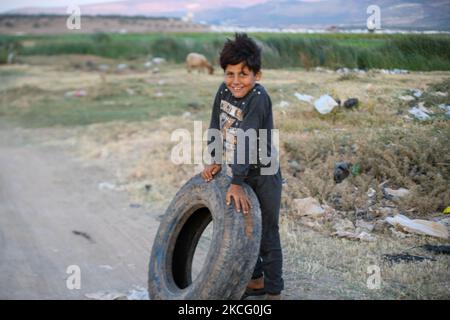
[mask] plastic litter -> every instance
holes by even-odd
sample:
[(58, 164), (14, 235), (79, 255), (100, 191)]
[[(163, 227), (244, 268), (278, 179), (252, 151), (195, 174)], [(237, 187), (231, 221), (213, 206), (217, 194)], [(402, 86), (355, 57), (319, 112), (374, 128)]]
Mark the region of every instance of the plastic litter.
[(298, 100), (312, 104), (313, 104), (314, 97), (313, 97), (309, 95), (303, 94), (301, 94), (297, 92), (293, 95), (295, 95), (295, 98), (296, 96)]
[(346, 100), (343, 105), (346, 108), (350, 109), (358, 106), (359, 104), (359, 100), (356, 98), (351, 98), (347, 100)]
[(432, 252), (438, 254), (450, 254), (450, 246), (448, 245), (431, 245), (427, 244), (422, 246), (421, 247), (430, 252)]
[(356, 164), (352, 166), (352, 170), (351, 171), (352, 175), (357, 176), (361, 174), (361, 165), (358, 163), (356, 163)]
[(386, 260), (391, 263), (412, 262), (431, 261), (437, 261), (434, 259), (429, 257), (423, 256), (413, 255), (406, 253), (402, 253), (398, 254), (387, 254), (383, 255), (383, 259)]
[(410, 115), (411, 114), (414, 115), (415, 118), (421, 121), (423, 121), (431, 119), (431, 118), (428, 113), (424, 111), (424, 110), (417, 106), (416, 106), (409, 110)]
[(393, 217), (386, 217), (385, 221), (399, 229), (406, 231), (406, 232), (419, 234), (432, 236), (447, 239), (448, 237), (448, 230), (446, 226), (440, 223), (436, 222), (418, 219), (411, 220), (406, 216), (399, 214)]
[(350, 173), (350, 169), (352, 166), (352, 164), (347, 162), (340, 162), (335, 164), (334, 173), (334, 181), (338, 184), (340, 183), (348, 177)]
[(421, 90), (417, 89), (412, 89), (411, 91), (413, 95), (417, 98), (420, 98), (423, 94), (423, 92)]
[(314, 106), (317, 111), (322, 114), (327, 114), (331, 112), (338, 104), (331, 96), (327, 95), (323, 95), (318, 99), (314, 102)]
[(445, 114), (448, 116), (450, 116), (450, 105), (449, 105), (442, 104), (438, 105), (438, 107), (446, 112)]

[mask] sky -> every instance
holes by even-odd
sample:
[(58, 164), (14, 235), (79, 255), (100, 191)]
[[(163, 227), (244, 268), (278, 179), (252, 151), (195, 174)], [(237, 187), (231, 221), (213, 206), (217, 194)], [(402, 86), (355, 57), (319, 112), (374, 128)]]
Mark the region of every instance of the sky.
[[(0, 12), (6, 12), (11, 10), (16, 9), (27, 7), (67, 7), (72, 4), (78, 5), (95, 4), (99, 4), (107, 2), (121, 2), (126, 0), (41, 0), (37, 2), (36, 0), (2, 0), (0, 3)], [(209, 6), (214, 6), (214, 4), (223, 5), (228, 3), (235, 6), (246, 6), (267, 1), (268, 0), (208, 0), (207, 2)], [(201, 0), (185, 0), (185, 7), (195, 9), (199, 6), (201, 6), (195, 2), (201, 3), (205, 2)], [(155, 0), (149, 0), (149, 5), (154, 7), (159, 5), (163, 5), (164, 0), (159, 1)], [(305, 1), (318, 1), (316, 0), (302, 0)]]
[(26, 7), (64, 7), (73, 4), (79, 5), (96, 3), (113, 2), (115, 0), (75, 0), (77, 1), (71, 0), (39, 0), (39, 3), (35, 0), (2, 0), (0, 3), (0, 12), (3, 12), (15, 9)]

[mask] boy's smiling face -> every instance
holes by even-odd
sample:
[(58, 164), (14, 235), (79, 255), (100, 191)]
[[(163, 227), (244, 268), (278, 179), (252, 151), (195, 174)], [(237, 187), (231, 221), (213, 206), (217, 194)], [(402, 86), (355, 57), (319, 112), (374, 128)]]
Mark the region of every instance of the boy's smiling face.
[(241, 98), (247, 95), (253, 88), (256, 82), (260, 80), (261, 76), (261, 72), (255, 73), (248, 68), (243, 62), (236, 65), (227, 65), (225, 72), (225, 83), (227, 87), (231, 92), (235, 98)]

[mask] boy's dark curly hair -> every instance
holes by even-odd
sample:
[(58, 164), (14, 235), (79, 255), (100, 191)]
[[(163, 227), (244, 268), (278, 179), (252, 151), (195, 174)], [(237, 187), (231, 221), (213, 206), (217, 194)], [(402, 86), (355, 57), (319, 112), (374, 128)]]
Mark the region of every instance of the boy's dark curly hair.
[(242, 62), (255, 74), (259, 72), (261, 68), (261, 49), (256, 43), (253, 39), (249, 38), (246, 33), (235, 33), (235, 39), (233, 40), (227, 39), (227, 40), (220, 54), (220, 65), (224, 71), (228, 65), (236, 65)]

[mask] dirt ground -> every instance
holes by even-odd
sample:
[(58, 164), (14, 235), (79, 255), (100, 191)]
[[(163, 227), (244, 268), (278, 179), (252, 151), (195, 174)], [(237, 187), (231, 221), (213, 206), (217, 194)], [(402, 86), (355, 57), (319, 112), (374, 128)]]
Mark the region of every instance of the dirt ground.
[[(124, 33), (149, 32), (195, 32), (208, 30), (208, 26), (183, 21), (178, 19), (133, 19), (110, 17), (105, 17), (100, 19), (96, 17), (82, 16), (80, 30), (74, 30), (67, 28), (67, 22), (70, 15), (55, 16), (29, 17), (31, 16), (12, 16), (4, 15), (0, 16), (0, 34), (20, 35), (27, 34), (54, 34), (75, 33), (116, 32)], [(74, 23), (70, 19), (68, 23)]]
[[(45, 143), (44, 136), (32, 137), (29, 132), (0, 122), (0, 213), (0, 262), (0, 299), (114, 299), (123, 298), (146, 299), (147, 267), (151, 247), (159, 224), (159, 216), (163, 214), (162, 209), (154, 211), (151, 207), (134, 204), (125, 190), (111, 190), (108, 186), (108, 181), (114, 181), (115, 177), (100, 167), (75, 158), (70, 149)], [(334, 293), (326, 291), (331, 283), (336, 284), (334, 279), (323, 279), (319, 282), (306, 278), (287, 276), (284, 299), (339, 299)], [(73, 265), (81, 267), (81, 289), (69, 289), (66, 283), (71, 273), (67, 269)], [(199, 272), (203, 262), (201, 258), (202, 252), (196, 252), (194, 274)], [(208, 250), (208, 241), (203, 239), (199, 250)], [(305, 282), (316, 289), (305, 289)]]
[[(103, 292), (128, 294), (132, 290), (138, 291), (146, 288), (147, 276), (147, 266), (152, 241), (157, 229), (159, 212), (153, 212), (145, 208), (133, 206), (129, 201), (126, 193), (99, 189), (99, 182), (111, 180), (111, 174), (97, 167), (86, 166), (69, 155), (65, 149), (29, 143), (20, 132), (2, 124), (0, 130), (0, 299), (86, 299), (86, 294), (96, 294)], [(71, 274), (66, 271), (73, 265), (79, 266), (81, 273), (81, 289), (69, 290), (65, 282)]]
[[(168, 161), (171, 149), (170, 133), (177, 128), (192, 130), (192, 121), (208, 121), (211, 96), (221, 80), (221, 75), (189, 74), (179, 65), (161, 66), (157, 73), (150, 70), (101, 73), (96, 71), (75, 69), (67, 62), (81, 57), (41, 58), (24, 65), (2, 67), (0, 125), (0, 299), (28, 298), (32, 299), (145, 298), (147, 266), (152, 242), (158, 226), (160, 216), (179, 187), (199, 170), (199, 166), (177, 166)], [(288, 163), (292, 155), (281, 149), (282, 166), (286, 180), (281, 218), (281, 232), (284, 254), (285, 299), (448, 299), (450, 295), (449, 257), (444, 255), (431, 255), (417, 247), (424, 244), (448, 244), (449, 240), (399, 233), (389, 230), (376, 234), (377, 240), (369, 243), (331, 237), (327, 230), (316, 230), (301, 224), (288, 197), (310, 197), (308, 187), (317, 185), (318, 195), (328, 188), (355, 188), (356, 184), (364, 195), (369, 187), (356, 178), (337, 187), (327, 182), (336, 158), (331, 157), (318, 168), (308, 168), (298, 177)], [(363, 138), (393, 127), (420, 131), (422, 127), (404, 119), (406, 112), (391, 106), (399, 104), (397, 97), (407, 88), (426, 89), (427, 84), (449, 78), (449, 72), (419, 73), (403, 75), (369, 75), (340, 80), (341, 75), (320, 71), (306, 72), (302, 70), (266, 70), (263, 83), (270, 91), (274, 103), (275, 123), (282, 124), (283, 140), (297, 141), (306, 148), (300, 152), (310, 158), (317, 157), (320, 136), (328, 137), (336, 132), (356, 133)], [(319, 117), (307, 105), (295, 99), (294, 92), (308, 93), (317, 97), (327, 92), (338, 92), (341, 99), (356, 96), (363, 101), (360, 111), (337, 114), (333, 121)], [(390, 265), (383, 261), (382, 255), (406, 252), (434, 257), (434, 261)], [(69, 290), (66, 285), (67, 267), (77, 264), (81, 270), (81, 290)], [(381, 290), (368, 289), (368, 266), (380, 267), (382, 280)], [(131, 121), (105, 119), (115, 107)], [(66, 91), (86, 89), (87, 97), (65, 98)], [(98, 122), (90, 123), (79, 114), (100, 117)], [(132, 106), (144, 106), (136, 121)], [(448, 121), (435, 128), (445, 132)], [(430, 212), (430, 218), (443, 214)], [(200, 269), (201, 261), (194, 268)]]

